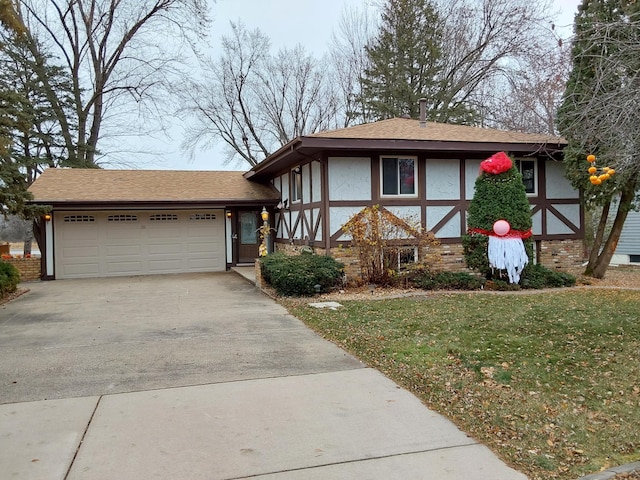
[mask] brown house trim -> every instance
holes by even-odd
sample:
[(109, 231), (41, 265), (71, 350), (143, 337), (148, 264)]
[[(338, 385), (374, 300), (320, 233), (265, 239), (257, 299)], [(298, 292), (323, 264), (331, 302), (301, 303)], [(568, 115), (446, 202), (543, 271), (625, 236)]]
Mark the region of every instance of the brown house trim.
[(207, 201), (208, 200), (194, 201), (113, 201), (89, 202), (63, 201), (55, 201), (51, 202), (43, 201), (38, 201), (38, 204), (45, 204), (51, 206), (53, 210), (59, 211), (80, 210), (115, 210), (158, 209), (176, 210), (179, 209), (221, 209), (227, 207), (260, 207), (264, 206), (274, 208), (277, 204), (279, 200), (273, 199), (251, 200), (244, 200), (238, 199)]
[(519, 155), (530, 155), (555, 157), (566, 145), (551, 143), (546, 144), (534, 143), (445, 141), (423, 140), (381, 139), (361, 139), (314, 137), (298, 137), (274, 153), (267, 159), (245, 174), (245, 178), (270, 178), (301, 161), (304, 157), (316, 159), (313, 155), (343, 151), (345, 156), (355, 156), (357, 152), (370, 152), (377, 151), (410, 153), (417, 155), (426, 152), (450, 153), (458, 155), (475, 154), (479, 157), (499, 151), (506, 151)]

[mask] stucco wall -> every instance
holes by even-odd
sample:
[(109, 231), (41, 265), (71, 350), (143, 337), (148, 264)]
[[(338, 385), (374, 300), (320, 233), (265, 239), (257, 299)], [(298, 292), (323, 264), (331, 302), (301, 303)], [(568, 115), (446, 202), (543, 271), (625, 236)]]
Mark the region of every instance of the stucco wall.
[(328, 159), (329, 167), (329, 199), (333, 201), (362, 200), (371, 200), (371, 159), (367, 157), (352, 158), (354, 157), (332, 157)]

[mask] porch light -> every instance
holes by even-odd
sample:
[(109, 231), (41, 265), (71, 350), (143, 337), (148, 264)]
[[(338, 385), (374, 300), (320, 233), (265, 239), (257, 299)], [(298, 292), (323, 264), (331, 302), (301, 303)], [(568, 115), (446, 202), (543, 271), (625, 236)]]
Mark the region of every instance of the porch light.
[(266, 207), (263, 207), (263, 209), (261, 213), (261, 217), (263, 221), (263, 222), (267, 222), (269, 218), (269, 213), (267, 212)]
[(233, 217), (232, 216), (232, 212), (231, 211), (227, 211), (226, 213), (226, 217), (229, 218)]
[(45, 214), (43, 217), (46, 222), (50, 221), (52, 217), (51, 214)]

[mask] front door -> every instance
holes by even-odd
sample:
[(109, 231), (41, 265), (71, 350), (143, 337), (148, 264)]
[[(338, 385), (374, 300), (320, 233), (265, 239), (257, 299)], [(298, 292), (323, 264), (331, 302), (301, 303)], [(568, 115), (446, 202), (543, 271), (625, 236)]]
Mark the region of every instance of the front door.
[(258, 229), (259, 228), (258, 221), (260, 212), (256, 210), (250, 211), (240, 211), (237, 217), (238, 221), (237, 229), (238, 233), (238, 263), (253, 263), (259, 254), (259, 245), (260, 241)]

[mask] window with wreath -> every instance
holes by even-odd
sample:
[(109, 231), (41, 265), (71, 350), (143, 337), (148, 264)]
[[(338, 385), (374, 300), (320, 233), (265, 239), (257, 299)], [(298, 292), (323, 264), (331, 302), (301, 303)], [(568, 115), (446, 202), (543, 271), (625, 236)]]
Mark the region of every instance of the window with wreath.
[(412, 196), (416, 196), (416, 191), (417, 163), (415, 158), (407, 157), (383, 157), (381, 160), (381, 172), (382, 196), (399, 196), (403, 195)]

